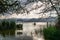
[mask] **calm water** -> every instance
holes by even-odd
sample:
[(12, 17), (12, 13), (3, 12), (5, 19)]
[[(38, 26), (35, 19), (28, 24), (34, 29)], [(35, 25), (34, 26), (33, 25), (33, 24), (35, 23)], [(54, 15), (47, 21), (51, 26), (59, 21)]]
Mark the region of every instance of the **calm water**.
[[(33, 23), (35, 22), (30, 22), (28, 23), (16, 23), (19, 24), (23, 24), (23, 28), (22, 26), (23, 29), (22, 30), (16, 29), (18, 30), (12, 30), (0, 31), (0, 40), (32, 40), (36, 39), (37, 40), (37, 38), (41, 38), (42, 33), (41, 35), (39, 31), (41, 31), (39, 30), (47, 27), (47, 23), (45, 22), (39, 22)], [(36, 30), (37, 32), (38, 33), (35, 32)]]

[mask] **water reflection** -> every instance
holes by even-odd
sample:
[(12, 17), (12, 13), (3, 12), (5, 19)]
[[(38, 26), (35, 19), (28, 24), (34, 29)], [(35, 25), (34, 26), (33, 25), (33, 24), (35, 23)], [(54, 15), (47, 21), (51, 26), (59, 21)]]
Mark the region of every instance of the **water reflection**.
[(0, 40), (37, 40), (41, 38), (41, 35), (44, 35), (40, 33), (42, 33), (41, 29), (42, 31), (42, 29), (47, 27), (47, 23), (46, 22), (38, 23), (40, 22), (35, 23), (31, 22), (32, 23), (20, 23), (18, 24), (23, 24), (23, 26), (22, 27), (17, 25), (18, 27), (18, 28), (10, 30), (4, 30), (0, 31)]
[(22, 25), (19, 26), (18, 24), (16, 28), (17, 29), (13, 29), (9, 30), (11, 29), (7, 30), (9, 29), (5, 30), (0, 30), (0, 40), (33, 40), (33, 38), (31, 36), (23, 35), (23, 29)]
[(0, 31), (0, 33), (3, 37), (11, 35), (14, 35), (15, 34), (15, 30), (4, 30)]
[(15, 30), (4, 30), (0, 31), (0, 40), (13, 40), (15, 32)]
[[(31, 36), (27, 36), (27, 35), (22, 35), (22, 32), (17, 32), (17, 35), (15, 35), (16, 33), (15, 33), (16, 31), (15, 30), (7, 30), (5, 31), (5, 30), (4, 31), (0, 31), (0, 40), (33, 40), (33, 38)], [(22, 36), (21, 35), (22, 35)], [(17, 37), (18, 36), (18, 37)]]

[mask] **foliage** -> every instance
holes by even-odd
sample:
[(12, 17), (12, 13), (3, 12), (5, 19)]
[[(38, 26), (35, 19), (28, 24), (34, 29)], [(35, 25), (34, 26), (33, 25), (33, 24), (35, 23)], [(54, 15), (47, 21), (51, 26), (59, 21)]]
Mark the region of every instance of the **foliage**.
[(47, 27), (49, 28), (45, 28), (43, 31), (45, 40), (60, 40), (60, 30), (56, 29), (56, 27)]
[(19, 5), (18, 6), (19, 2), (18, 1), (10, 0), (0, 0), (0, 14), (4, 14), (5, 12), (17, 10)]
[(56, 25), (55, 25), (57, 29), (60, 29), (60, 16), (58, 16), (58, 19)]
[(22, 28), (23, 25), (21, 24), (16, 25), (17, 29), (22, 30), (23, 30), (23, 26)]
[(16, 23), (14, 21), (10, 21), (4, 20), (0, 22), (0, 30), (4, 30), (15, 29), (16, 27)]
[(23, 28), (22, 29), (22, 24), (20, 24), (16, 25), (15, 21), (13, 21), (4, 20), (0, 21), (0, 34), (4, 36), (4, 38), (7, 34), (7, 36), (10, 35), (14, 35), (15, 34), (15, 30), (16, 28), (22, 30)]
[(15, 29), (16, 25), (17, 24), (13, 21), (11, 21), (10, 24), (10, 29), (13, 29), (11, 28)]

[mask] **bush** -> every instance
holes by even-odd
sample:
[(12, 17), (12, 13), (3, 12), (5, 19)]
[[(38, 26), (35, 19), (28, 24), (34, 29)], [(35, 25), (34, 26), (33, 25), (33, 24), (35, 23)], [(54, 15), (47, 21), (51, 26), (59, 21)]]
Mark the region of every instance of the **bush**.
[(10, 25), (9, 29), (15, 29), (16, 27), (16, 23), (14, 21), (10, 21)]
[(15, 29), (16, 28), (16, 24), (15, 21), (14, 21), (2, 20), (0, 23), (0, 32), (2, 30), (6, 30)]
[(22, 24), (18, 24), (17, 26), (16, 24), (16, 28), (20, 30), (23, 30), (23, 25)]
[(1, 22), (1, 26), (2, 24), (1, 29), (3, 30), (8, 29), (9, 25), (9, 22), (6, 20), (5, 20)]
[(15, 33), (16, 25), (15, 21), (3, 20), (1, 21), (0, 22), (0, 34), (4, 36), (9, 35), (14, 35)]
[(45, 40), (60, 40), (60, 30), (56, 29), (56, 27), (50, 27), (43, 29), (43, 31)]

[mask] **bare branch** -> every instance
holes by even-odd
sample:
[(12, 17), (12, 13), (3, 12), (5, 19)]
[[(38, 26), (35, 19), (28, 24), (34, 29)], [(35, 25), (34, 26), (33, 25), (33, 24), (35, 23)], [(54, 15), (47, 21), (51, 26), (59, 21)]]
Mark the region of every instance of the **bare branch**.
[(51, 0), (49, 0), (51, 3), (53, 8), (54, 8), (57, 13), (58, 16), (59, 14), (59, 13), (56, 8), (53, 4)]

